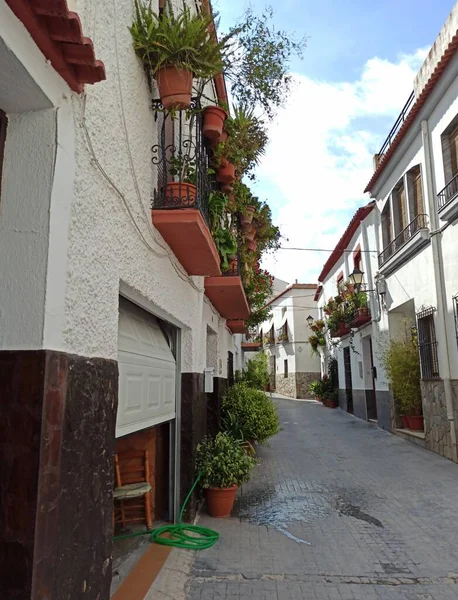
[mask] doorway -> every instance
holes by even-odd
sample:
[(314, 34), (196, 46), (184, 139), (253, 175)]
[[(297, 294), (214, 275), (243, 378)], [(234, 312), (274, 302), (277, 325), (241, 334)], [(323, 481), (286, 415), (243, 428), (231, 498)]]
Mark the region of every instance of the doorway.
[(351, 360), (350, 349), (351, 348), (347, 347), (343, 349), (344, 361), (345, 386), (345, 390), (347, 405), (347, 412), (353, 414), (354, 411), (353, 406), (352, 381)]

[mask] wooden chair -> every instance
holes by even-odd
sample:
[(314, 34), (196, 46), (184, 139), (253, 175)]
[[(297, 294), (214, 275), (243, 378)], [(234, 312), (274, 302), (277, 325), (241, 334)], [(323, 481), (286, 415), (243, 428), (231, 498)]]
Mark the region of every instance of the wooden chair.
[[(139, 522), (146, 521), (147, 529), (152, 530), (151, 503), (150, 494), (152, 487), (149, 481), (149, 461), (148, 450), (133, 450), (122, 453), (115, 454), (115, 465), (116, 487), (113, 494), (115, 503), (114, 510), (114, 525), (121, 523), (124, 529), (127, 522)], [(129, 502), (138, 498), (144, 498), (142, 503)], [(138, 517), (139, 511), (145, 511), (144, 517)]]

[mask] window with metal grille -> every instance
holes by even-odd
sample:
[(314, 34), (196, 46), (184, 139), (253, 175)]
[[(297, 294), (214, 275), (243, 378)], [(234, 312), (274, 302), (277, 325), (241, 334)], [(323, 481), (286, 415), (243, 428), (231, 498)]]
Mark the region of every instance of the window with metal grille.
[(437, 341), (435, 332), (434, 317), (434, 308), (430, 307), (423, 310), (417, 314), (417, 324), (418, 344), (420, 356), (421, 371), (422, 379), (435, 379), (439, 378), (439, 365), (437, 349)]
[(288, 376), (288, 361), (286, 358), (284, 361), (284, 377), (287, 378)]
[(0, 196), (1, 198), (2, 176), (2, 170), (4, 157), (4, 153), (6, 138), (7, 122), (7, 118), (5, 113), (0, 109)]

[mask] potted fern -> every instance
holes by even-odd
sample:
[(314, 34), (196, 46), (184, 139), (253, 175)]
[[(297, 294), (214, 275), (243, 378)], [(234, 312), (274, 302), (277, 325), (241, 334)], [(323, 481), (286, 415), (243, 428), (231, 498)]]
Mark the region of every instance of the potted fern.
[(160, 98), (165, 109), (187, 109), (191, 102), (193, 78), (208, 80), (223, 70), (224, 64), (223, 58), (228, 41), (228, 35), (219, 42), (212, 33), (213, 16), (202, 12), (192, 13), (189, 7), (183, 4), (180, 14), (176, 16), (169, 0), (165, 11), (161, 15), (153, 11), (151, 0), (135, 0), (135, 19), (130, 28), (135, 52), (142, 61), (149, 78), (151, 74), (157, 81)]
[(256, 460), (245, 452), (242, 444), (228, 434), (220, 432), (213, 438), (207, 437), (197, 446), (197, 470), (200, 474), (200, 482), (206, 493), (207, 506), (210, 516), (218, 518), (230, 517), (238, 487), (249, 480), (250, 471), (256, 464)]

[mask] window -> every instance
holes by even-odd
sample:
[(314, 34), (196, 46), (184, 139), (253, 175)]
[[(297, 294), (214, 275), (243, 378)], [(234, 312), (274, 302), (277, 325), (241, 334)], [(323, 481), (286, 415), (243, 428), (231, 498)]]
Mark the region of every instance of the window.
[(391, 208), (389, 198), (382, 212), (381, 220), (382, 228), (382, 238), (383, 248), (389, 246), (393, 238), (392, 233), (392, 229)]
[(407, 203), (406, 192), (403, 179), (396, 187), (393, 191), (393, 207), (395, 219), (395, 231), (397, 235), (407, 227), (408, 223)]
[(288, 376), (288, 361), (286, 358), (284, 361), (284, 377), (287, 378)]
[(441, 137), (444, 168), (445, 183), (448, 184), (458, 173), (458, 117), (456, 117), (452, 123), (444, 132)]
[(2, 171), (4, 155), (5, 144), (6, 140), (7, 120), (6, 114), (0, 109), (0, 196), (1, 198), (2, 175)]
[(439, 378), (439, 366), (437, 350), (437, 342), (435, 333), (434, 316), (434, 308), (430, 307), (423, 310), (417, 314), (417, 322), (418, 344), (420, 356), (421, 370), (422, 379), (435, 379)]

